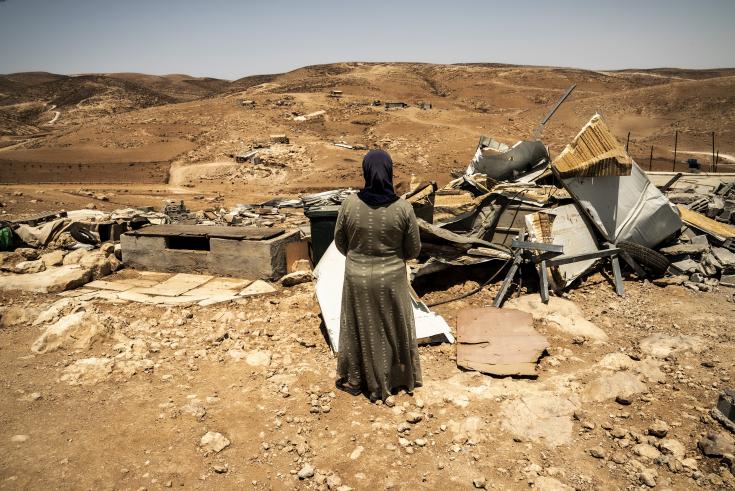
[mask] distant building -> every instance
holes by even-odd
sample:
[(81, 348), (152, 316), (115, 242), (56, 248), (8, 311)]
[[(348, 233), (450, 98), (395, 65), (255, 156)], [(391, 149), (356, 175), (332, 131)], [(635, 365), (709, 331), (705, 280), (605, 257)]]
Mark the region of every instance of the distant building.
[(243, 100), (242, 99), (241, 104), (244, 107), (248, 107), (250, 108), (255, 107), (256, 104), (255, 101), (251, 100)]
[(407, 103), (398, 101), (393, 101), (391, 102), (386, 102), (385, 105), (385, 109), (402, 109), (410, 106)]
[(341, 98), (343, 95), (343, 91), (341, 90), (332, 90), (328, 96), (329, 97), (337, 98)]

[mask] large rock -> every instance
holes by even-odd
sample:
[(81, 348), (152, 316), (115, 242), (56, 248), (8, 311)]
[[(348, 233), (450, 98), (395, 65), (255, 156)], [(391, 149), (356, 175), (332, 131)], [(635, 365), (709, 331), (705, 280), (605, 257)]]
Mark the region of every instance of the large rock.
[(0, 271), (7, 271), (12, 272), (16, 264), (26, 260), (23, 256), (16, 251), (12, 252), (2, 251), (0, 254)]
[(696, 336), (689, 336), (685, 335), (673, 336), (662, 333), (655, 333), (643, 339), (639, 342), (640, 347), (643, 352), (657, 358), (664, 358), (670, 354), (684, 351), (701, 352), (706, 346), (703, 338)]
[(73, 304), (73, 300), (70, 298), (62, 298), (54, 303), (45, 310), (40, 313), (33, 322), (32, 325), (36, 326), (57, 320), (65, 308)]
[(39, 260), (26, 261), (22, 261), (16, 264), (12, 271), (17, 274), (29, 274), (36, 273), (44, 271), (46, 267), (43, 261), (39, 259)]
[(629, 371), (641, 375), (651, 382), (661, 382), (665, 380), (665, 375), (660, 368), (661, 362), (652, 358), (646, 358), (642, 360), (634, 360), (624, 353), (618, 352), (614, 352), (606, 355), (596, 364), (596, 368), (613, 371)]
[(312, 281), (313, 277), (311, 271), (295, 271), (291, 273), (286, 275), (281, 278), (281, 282), (283, 286), (288, 287), (294, 286), (299, 284), (308, 282)]
[(18, 290), (42, 293), (55, 293), (79, 287), (92, 280), (92, 273), (89, 269), (73, 264), (48, 269), (42, 272), (22, 275), (10, 274), (0, 275), (0, 290)]
[(63, 265), (63, 260), (66, 255), (66, 251), (60, 250), (56, 250), (42, 255), (40, 259), (44, 264), (46, 268)]
[(626, 371), (622, 371), (608, 374), (604, 374), (587, 385), (583, 394), (585, 400), (594, 401), (602, 401), (619, 397), (628, 397), (634, 394), (645, 392), (647, 388), (646, 384), (642, 382), (640, 376)]
[(703, 439), (698, 442), (698, 447), (704, 455), (711, 457), (721, 457), (726, 454), (735, 454), (735, 443), (733, 439), (722, 433), (709, 433)]
[(75, 249), (66, 255), (63, 260), (63, 264), (66, 265), (74, 264), (78, 264), (81, 259), (89, 252), (85, 249)]
[(245, 362), (249, 365), (255, 367), (266, 367), (270, 365), (271, 359), (271, 353), (267, 351), (254, 350), (248, 353), (245, 358)]
[[(86, 254), (80, 259), (78, 264), (84, 268), (89, 269), (92, 273), (93, 278), (95, 279), (109, 275), (112, 271), (112, 266), (108, 260), (108, 256), (104, 251), (98, 250), (91, 251)], [(117, 259), (112, 256), (116, 263)]]
[(230, 445), (231, 442), (223, 435), (221, 433), (209, 431), (205, 435), (204, 434), (200, 440), (199, 446), (206, 451), (212, 451), (216, 453), (220, 452)]
[(605, 341), (609, 338), (604, 331), (591, 322), (584, 318), (583, 314), (577, 305), (570, 301), (559, 297), (551, 297), (546, 305), (542, 302), (539, 295), (529, 294), (512, 299), (506, 303), (506, 307), (518, 309), (532, 314), (534, 319), (544, 321), (552, 327), (573, 336), (583, 336), (594, 341)]
[(579, 406), (575, 399), (557, 395), (552, 392), (539, 392), (522, 395), (518, 398), (504, 402), (501, 408), (501, 415), (503, 419), (501, 427), (505, 430), (525, 440), (531, 440), (552, 447), (571, 442), (573, 429), (572, 415)]
[(93, 385), (105, 380), (111, 375), (114, 367), (114, 360), (109, 358), (87, 358), (76, 361), (65, 368), (60, 380), (66, 382), (71, 385)]
[(81, 311), (63, 317), (55, 323), (49, 326), (33, 344), (30, 349), (36, 353), (45, 353), (54, 351), (62, 347), (78, 349), (84, 349), (88, 348), (100, 340), (116, 338), (114, 327), (101, 323), (93, 314)]

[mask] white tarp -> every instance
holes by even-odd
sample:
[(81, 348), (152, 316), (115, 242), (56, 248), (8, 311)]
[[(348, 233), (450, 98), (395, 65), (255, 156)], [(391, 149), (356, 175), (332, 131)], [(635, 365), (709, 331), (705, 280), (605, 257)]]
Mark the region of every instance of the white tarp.
[(678, 209), (650, 181), (644, 172), (633, 162), (630, 176), (574, 177), (561, 180), (564, 186), (575, 199), (599, 230), (605, 239), (613, 243), (626, 240), (651, 248), (656, 246), (681, 228), (682, 224)]
[[(343, 287), (346, 257), (337, 250), (336, 246), (333, 241), (320, 260), (314, 271), (317, 298), (319, 302), (326, 328), (333, 350), (337, 353), (339, 340), (342, 293)], [(416, 331), (416, 336), (419, 341), (442, 335), (450, 343), (454, 342), (449, 326), (442, 317), (432, 312), (423, 303), (412, 298), (413, 309)]]

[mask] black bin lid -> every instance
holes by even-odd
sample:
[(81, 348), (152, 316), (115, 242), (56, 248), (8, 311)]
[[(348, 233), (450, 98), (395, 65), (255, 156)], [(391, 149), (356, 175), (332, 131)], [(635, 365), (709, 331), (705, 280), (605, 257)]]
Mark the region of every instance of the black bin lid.
[(336, 218), (338, 214), (340, 207), (339, 205), (332, 205), (328, 206), (321, 206), (311, 207), (304, 210), (304, 215), (309, 218)]

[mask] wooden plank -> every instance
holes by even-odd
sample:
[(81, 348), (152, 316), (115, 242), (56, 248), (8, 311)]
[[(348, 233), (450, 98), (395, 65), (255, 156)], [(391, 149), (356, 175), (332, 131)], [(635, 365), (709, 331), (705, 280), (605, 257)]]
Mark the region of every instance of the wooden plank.
[(178, 236), (220, 238), (238, 240), (265, 240), (276, 237), (284, 233), (285, 229), (279, 228), (258, 227), (216, 226), (194, 225), (167, 224), (165, 225), (152, 225), (133, 231), (128, 232), (129, 235), (156, 237)]
[(735, 237), (735, 227), (728, 224), (719, 222), (697, 212), (689, 209), (681, 205), (678, 205), (682, 220), (688, 225), (692, 226), (706, 233), (725, 239)]
[(167, 280), (155, 286), (148, 288), (134, 288), (135, 292), (148, 295), (174, 297), (179, 296), (187, 292), (204, 284), (213, 278), (213, 276), (182, 273), (178, 273)]

